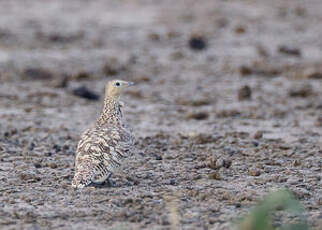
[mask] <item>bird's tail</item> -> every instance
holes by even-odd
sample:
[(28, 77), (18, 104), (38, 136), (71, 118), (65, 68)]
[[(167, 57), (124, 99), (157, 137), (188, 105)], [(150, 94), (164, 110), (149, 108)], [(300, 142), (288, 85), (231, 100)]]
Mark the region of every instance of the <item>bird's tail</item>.
[(72, 183), (72, 187), (75, 188), (83, 188), (91, 183), (91, 178), (88, 174), (84, 174), (80, 172), (76, 172), (78, 173), (75, 173)]
[(72, 183), (72, 187), (75, 188), (82, 188), (88, 185), (92, 182), (93, 174), (92, 170), (90, 170), (89, 163), (90, 162), (83, 162), (83, 164), (75, 168), (76, 170)]

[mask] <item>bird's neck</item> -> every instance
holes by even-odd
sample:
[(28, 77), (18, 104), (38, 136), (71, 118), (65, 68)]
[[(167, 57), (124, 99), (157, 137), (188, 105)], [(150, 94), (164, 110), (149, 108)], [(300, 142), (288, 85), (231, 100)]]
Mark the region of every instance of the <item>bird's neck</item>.
[(120, 125), (122, 122), (122, 114), (119, 103), (118, 98), (112, 98), (106, 97), (104, 101), (104, 107), (102, 112), (97, 122), (97, 123), (98, 126), (102, 126), (106, 124), (111, 124)]

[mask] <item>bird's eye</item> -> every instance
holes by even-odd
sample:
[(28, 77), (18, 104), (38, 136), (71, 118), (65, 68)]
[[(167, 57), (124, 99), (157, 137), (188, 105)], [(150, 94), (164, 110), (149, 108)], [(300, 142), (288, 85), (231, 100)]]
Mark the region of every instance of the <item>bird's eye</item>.
[(120, 86), (120, 83), (118, 82), (115, 83), (116, 86)]

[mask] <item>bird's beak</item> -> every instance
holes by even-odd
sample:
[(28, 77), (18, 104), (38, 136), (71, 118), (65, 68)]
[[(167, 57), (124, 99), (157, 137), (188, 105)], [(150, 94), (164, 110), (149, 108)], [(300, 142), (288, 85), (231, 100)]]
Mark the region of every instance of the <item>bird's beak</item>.
[(136, 84), (133, 82), (128, 82), (128, 86), (132, 86)]

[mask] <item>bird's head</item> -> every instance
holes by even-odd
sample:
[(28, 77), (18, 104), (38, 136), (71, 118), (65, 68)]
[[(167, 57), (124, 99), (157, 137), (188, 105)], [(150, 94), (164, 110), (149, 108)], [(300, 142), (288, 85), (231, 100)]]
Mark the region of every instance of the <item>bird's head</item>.
[(112, 80), (107, 83), (105, 93), (106, 91), (106, 96), (107, 98), (111, 98), (118, 99), (120, 96), (123, 90), (128, 87), (134, 85), (134, 83), (133, 82), (129, 82), (121, 80)]

